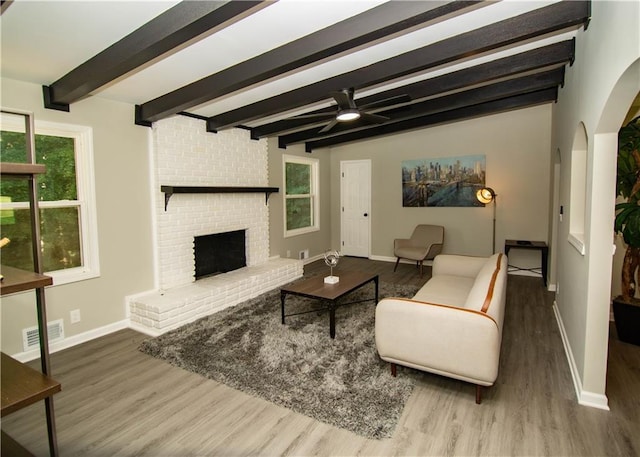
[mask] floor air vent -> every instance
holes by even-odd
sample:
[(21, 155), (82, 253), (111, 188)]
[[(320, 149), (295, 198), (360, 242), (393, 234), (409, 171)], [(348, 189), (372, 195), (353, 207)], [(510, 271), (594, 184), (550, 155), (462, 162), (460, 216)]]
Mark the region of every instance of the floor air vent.
[[(23, 329), (23, 348), (25, 352), (30, 350), (39, 348), (39, 339), (38, 326)], [(48, 322), (48, 335), (49, 343), (64, 339), (63, 319), (59, 319), (59, 320)]]

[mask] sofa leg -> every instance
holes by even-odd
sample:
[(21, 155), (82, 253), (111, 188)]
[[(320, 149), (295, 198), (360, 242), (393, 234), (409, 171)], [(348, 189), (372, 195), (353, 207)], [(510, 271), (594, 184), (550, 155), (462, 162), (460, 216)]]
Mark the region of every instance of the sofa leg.
[(482, 386), (480, 385), (476, 385), (476, 404), (481, 404)]
[(419, 264), (419, 268), (420, 276), (422, 279), (423, 275), (423, 261), (420, 261)]
[(391, 373), (393, 377), (396, 377), (397, 375), (397, 367), (395, 363), (390, 363), (391, 369)]
[(395, 272), (399, 264), (400, 258), (398, 257), (394, 267), (394, 272)]

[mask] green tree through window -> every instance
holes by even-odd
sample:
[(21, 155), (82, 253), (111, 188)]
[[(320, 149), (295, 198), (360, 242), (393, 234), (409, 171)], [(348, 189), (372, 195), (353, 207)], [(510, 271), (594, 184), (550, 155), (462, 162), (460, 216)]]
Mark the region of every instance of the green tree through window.
[(294, 235), (318, 229), (317, 204), (317, 160), (307, 159), (291, 156), (285, 156), (284, 161), (285, 201), (285, 235)]
[[(44, 270), (48, 272), (82, 266), (83, 262), (81, 249), (80, 222), (80, 207), (78, 201), (76, 171), (75, 146), (73, 138), (36, 134), (35, 139), (36, 162), (46, 166), (46, 174), (38, 176), (37, 183), (40, 206), (40, 217), (41, 245)], [(29, 270), (33, 270), (30, 217), (27, 205), (14, 205), (9, 209), (3, 209), (0, 218), (2, 236), (10, 239), (11, 243), (2, 249), (2, 264)], [(24, 133), (9, 131), (0, 131), (0, 161), (26, 163), (26, 137)], [(3, 179), (0, 183), (0, 194), (3, 204), (28, 202), (28, 182), (23, 179)]]

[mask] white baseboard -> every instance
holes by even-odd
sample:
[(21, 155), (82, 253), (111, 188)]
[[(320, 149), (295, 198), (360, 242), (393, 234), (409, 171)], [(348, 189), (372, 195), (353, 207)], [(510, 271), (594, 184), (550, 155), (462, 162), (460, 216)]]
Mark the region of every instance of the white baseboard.
[(377, 261), (394, 262), (396, 261), (396, 257), (391, 257), (375, 255), (372, 255), (368, 258), (371, 260)]
[[(126, 319), (121, 321), (117, 322), (85, 332), (65, 338), (64, 339), (50, 344), (49, 347), (49, 352), (54, 353), (92, 340), (115, 332), (129, 327), (129, 320)], [(12, 355), (12, 357), (21, 362), (27, 362), (36, 359), (40, 357), (40, 349), (35, 349), (18, 353)]]
[(309, 264), (318, 260), (324, 259), (324, 254), (319, 254), (317, 255), (312, 257), (306, 258), (308, 259), (303, 259), (303, 265), (305, 265)]
[(578, 401), (581, 405), (609, 411), (610, 409), (608, 405), (608, 399), (606, 395), (585, 391), (583, 390)]
[(573, 356), (571, 348), (563, 321), (556, 302), (554, 300), (553, 309), (561, 336), (566, 355), (573, 381), (578, 403), (582, 405), (609, 411), (608, 400), (607, 395), (585, 391), (582, 386), (582, 383), (575, 360)]
[[(394, 263), (397, 261), (397, 258), (395, 257), (373, 255), (368, 258), (371, 260), (378, 261), (382, 261)], [(415, 261), (404, 259), (400, 259), (400, 263), (404, 264), (408, 264), (415, 265)], [(425, 266), (432, 266), (433, 264), (433, 260), (426, 260), (424, 263)]]

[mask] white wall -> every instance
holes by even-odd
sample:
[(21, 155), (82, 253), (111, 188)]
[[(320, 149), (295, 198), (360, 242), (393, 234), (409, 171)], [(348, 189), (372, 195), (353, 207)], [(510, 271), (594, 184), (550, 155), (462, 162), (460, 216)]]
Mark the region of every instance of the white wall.
[[(567, 69), (565, 88), (561, 90), (554, 112), (552, 150), (560, 150), (561, 162), (559, 204), (565, 207), (565, 218), (558, 226), (557, 240), (552, 248), (557, 252), (557, 265), (553, 266), (558, 285), (556, 300), (557, 315), (571, 367), (578, 398), (581, 403), (607, 408), (605, 392), (611, 277), (617, 133), (630, 105), (640, 89), (640, 2), (606, 2), (594, 1), (592, 5), (592, 18), (587, 31), (579, 31), (576, 43), (576, 62)], [(581, 255), (568, 241), (571, 214), (570, 193), (573, 140), (576, 130), (582, 121), (586, 132), (588, 148), (585, 218), (585, 255)]]
[[(151, 229), (151, 210), (149, 170), (149, 129), (134, 125), (133, 120), (134, 106), (92, 97), (74, 104), (69, 113), (44, 109), (41, 86), (3, 78), (1, 90), (3, 107), (33, 111), (36, 119), (87, 126), (93, 129), (96, 196), (101, 277), (70, 284), (48, 287), (46, 295), (49, 320), (63, 319), (66, 339), (80, 338), (88, 332), (94, 335), (105, 329), (121, 326), (126, 319), (124, 297), (135, 292), (151, 289), (153, 284)], [(34, 292), (2, 297), (2, 351), (11, 354), (23, 352), (21, 329), (36, 325)], [(82, 320), (71, 325), (69, 311), (80, 309)]]
[[(486, 154), (486, 184), (497, 192), (496, 251), (503, 251), (504, 239), (522, 239), (547, 241), (550, 169), (551, 104), (443, 125), (336, 147), (331, 150), (332, 224), (332, 244), (338, 245), (340, 238), (340, 173), (340, 160), (372, 159), (372, 256), (383, 259), (393, 257), (393, 239), (408, 237), (417, 223), (442, 224), (445, 228), (444, 253), (450, 253), (483, 256), (491, 254), (493, 209), (491, 205), (484, 207), (438, 207), (406, 208), (402, 206), (401, 164), (403, 160)], [(540, 253), (514, 250), (509, 253), (516, 265), (531, 267), (540, 266)], [(326, 151), (313, 152), (320, 155)]]

